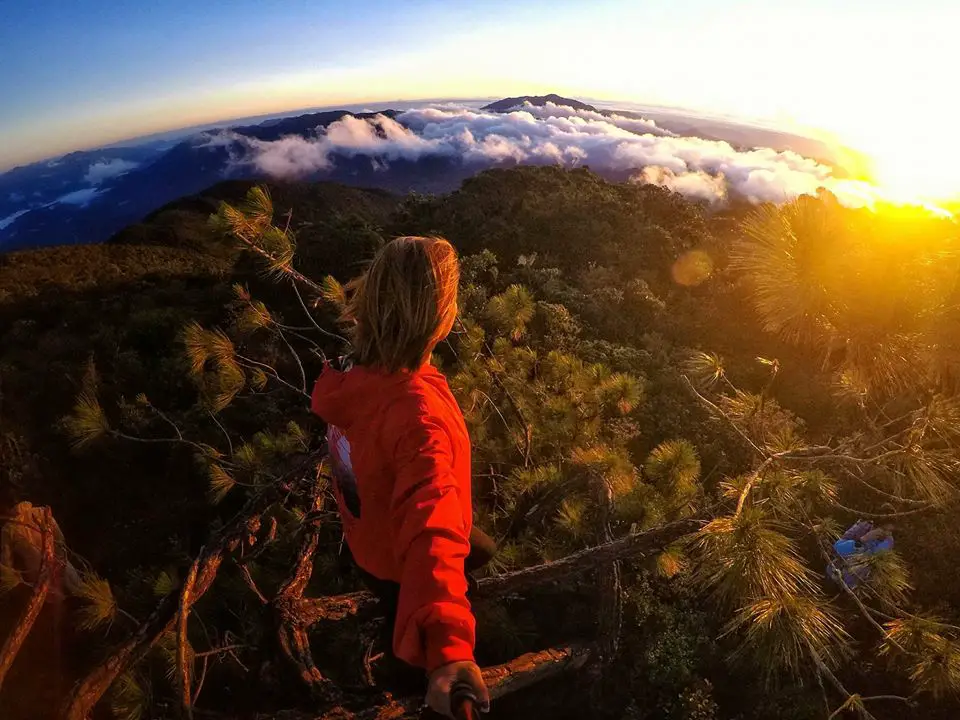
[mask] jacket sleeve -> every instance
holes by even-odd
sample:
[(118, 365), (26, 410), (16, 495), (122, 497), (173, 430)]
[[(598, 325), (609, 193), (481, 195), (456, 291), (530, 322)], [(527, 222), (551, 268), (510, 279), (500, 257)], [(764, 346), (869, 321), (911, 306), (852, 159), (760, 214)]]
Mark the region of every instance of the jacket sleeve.
[(397, 438), (394, 450), (395, 482), (391, 500), (391, 520), (397, 560), (401, 570), (400, 593), (393, 643), (396, 656), (412, 665), (423, 667), (429, 672), (448, 663), (473, 659), (475, 636), (475, 620), (466, 597), (467, 585), (463, 565), (469, 551), (469, 528), (465, 527), (461, 493), (469, 493), (469, 487), (461, 487), (454, 473), (450, 437), (442, 422), (428, 415), (406, 426)]

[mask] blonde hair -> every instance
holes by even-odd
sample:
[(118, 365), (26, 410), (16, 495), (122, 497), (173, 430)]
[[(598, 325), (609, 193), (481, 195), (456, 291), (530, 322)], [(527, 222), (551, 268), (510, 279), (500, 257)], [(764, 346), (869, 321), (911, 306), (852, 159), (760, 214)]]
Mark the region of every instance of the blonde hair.
[(341, 319), (351, 325), (349, 332), (354, 349), (354, 359), (358, 364), (378, 367), (387, 371), (415, 370), (426, 362), (437, 343), (449, 333), (457, 313), (457, 298), (460, 270), (456, 252), (447, 240), (437, 237), (398, 237), (386, 244), (377, 254), (364, 274), (346, 285), (346, 305)]

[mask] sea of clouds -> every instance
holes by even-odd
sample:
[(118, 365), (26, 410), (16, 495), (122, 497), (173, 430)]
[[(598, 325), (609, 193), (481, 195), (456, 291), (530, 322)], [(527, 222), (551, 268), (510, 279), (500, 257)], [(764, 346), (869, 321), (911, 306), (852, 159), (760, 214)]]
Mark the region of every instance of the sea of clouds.
[(349, 116), (318, 130), (315, 137), (290, 136), (266, 142), (224, 130), (205, 134), (203, 143), (232, 147), (232, 164), (277, 178), (292, 179), (313, 176), (333, 168), (339, 157), (366, 156), (379, 166), (398, 159), (415, 160), (432, 155), (450, 157), (479, 168), (501, 164), (549, 164), (570, 167), (586, 165), (597, 171), (629, 175), (633, 181), (664, 186), (689, 197), (717, 204), (735, 195), (753, 202), (780, 202), (825, 188), (835, 193), (842, 202), (855, 207), (871, 203), (877, 196), (868, 183), (836, 178), (831, 167), (793, 152), (761, 148), (742, 151), (723, 141), (678, 136), (648, 119), (592, 112), (549, 104), (543, 107), (525, 105), (505, 114), (463, 107), (429, 107), (406, 110), (392, 118), (381, 114), (368, 119)]

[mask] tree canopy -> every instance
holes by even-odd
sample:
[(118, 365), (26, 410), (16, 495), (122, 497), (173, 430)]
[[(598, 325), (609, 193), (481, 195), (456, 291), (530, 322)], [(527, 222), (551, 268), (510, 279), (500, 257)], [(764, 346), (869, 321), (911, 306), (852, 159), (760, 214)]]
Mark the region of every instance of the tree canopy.
[[(501, 718), (547, 709), (562, 717), (713, 718), (953, 717), (960, 683), (960, 586), (952, 578), (959, 413), (954, 356), (958, 334), (957, 225), (917, 209), (849, 210), (827, 195), (715, 214), (659, 187), (605, 182), (588, 171), (545, 167), (487, 171), (450, 195), (401, 197), (322, 184), (261, 186), (228, 183), (164, 209), (103, 245), (10, 254), (0, 258), (0, 332), (5, 350), (0, 369), (0, 479), (54, 512), (83, 576), (82, 590), (69, 606), (72, 631), (55, 706), (75, 719), (95, 705), (126, 719), (205, 709), (283, 718), (282, 711), (357, 713), (396, 702), (372, 693), (382, 685), (362, 583), (342, 560), (323, 459), (321, 423), (307, 411), (307, 394), (326, 357), (347, 351), (337, 320), (344, 282), (388, 239), (399, 234), (443, 234), (462, 255), (461, 317), (435, 356), (464, 412), (473, 443), (476, 522), (499, 540), (500, 553), (478, 590), (479, 658), (494, 678), (521, 678), (533, 666), (564, 674), (494, 704)], [(832, 544), (858, 519), (893, 525), (895, 548), (838, 558)], [(0, 699), (24, 718), (39, 705), (14, 663)], [(33, 590), (5, 572), (4, 632)]]

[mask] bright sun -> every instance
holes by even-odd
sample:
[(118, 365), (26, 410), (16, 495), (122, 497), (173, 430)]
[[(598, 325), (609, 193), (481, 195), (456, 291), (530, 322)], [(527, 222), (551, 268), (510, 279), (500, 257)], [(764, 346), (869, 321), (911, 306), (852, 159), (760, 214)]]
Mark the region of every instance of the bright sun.
[(871, 177), (882, 193), (897, 202), (910, 202), (917, 201), (933, 203), (960, 199), (960, 139), (952, 128), (937, 127), (937, 123), (912, 123), (905, 120), (899, 128), (889, 126), (868, 130), (861, 126), (857, 131), (849, 133), (850, 144), (867, 154), (871, 161)]
[(949, 139), (953, 146), (945, 147), (937, 143), (940, 138), (916, 138), (914, 142), (904, 145), (888, 144), (869, 153), (874, 163), (873, 179), (881, 190), (891, 195), (892, 199), (904, 201), (917, 200), (932, 202), (956, 199), (960, 194), (960, 145), (956, 139)]

